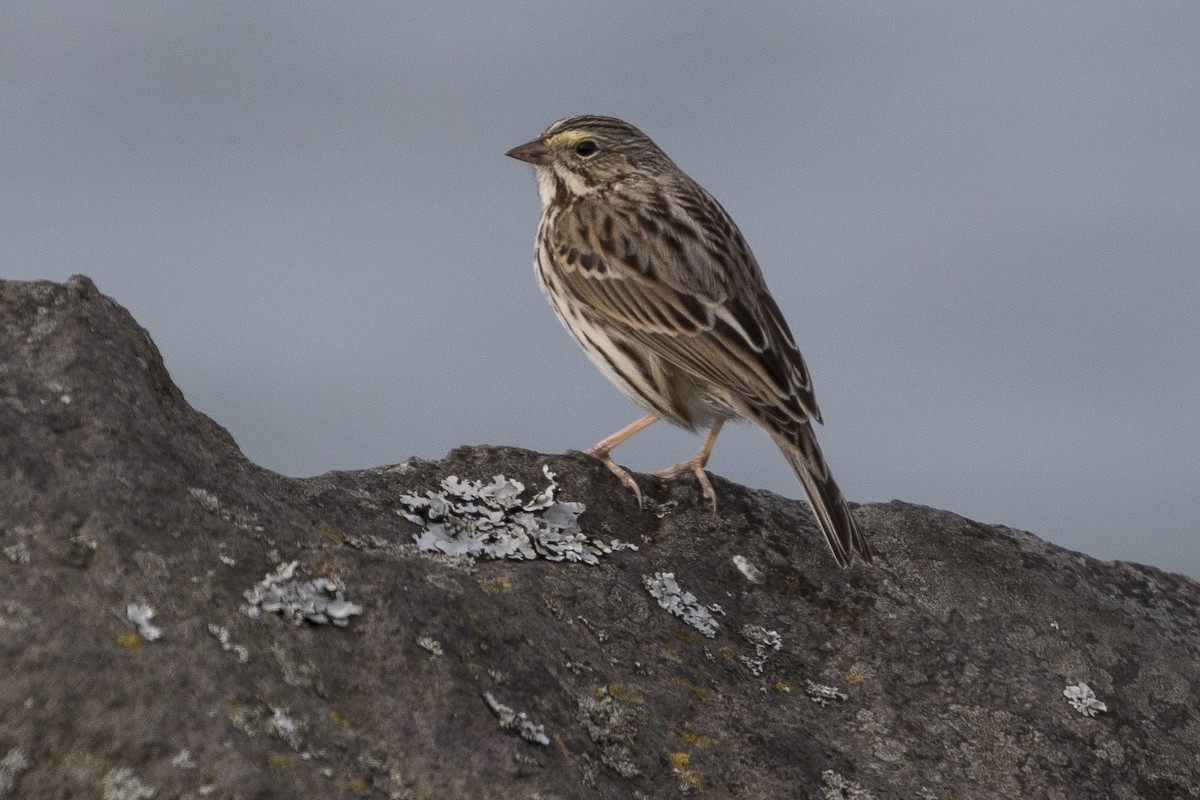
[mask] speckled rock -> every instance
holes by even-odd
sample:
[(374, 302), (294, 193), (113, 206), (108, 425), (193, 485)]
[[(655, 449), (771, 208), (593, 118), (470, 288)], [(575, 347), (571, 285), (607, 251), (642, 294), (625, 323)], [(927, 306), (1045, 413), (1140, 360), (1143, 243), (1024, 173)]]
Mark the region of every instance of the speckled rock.
[[(443, 798), (1117, 798), (1200, 798), (1200, 586), (1186, 578), (1135, 564), (1101, 562), (1019, 532), (896, 501), (855, 510), (878, 555), (875, 567), (840, 571), (831, 560), (803, 504), (714, 479), (723, 513), (711, 517), (692, 483), (637, 476), (648, 499), (644, 512), (606, 470), (581, 454), (545, 455), (509, 448), (460, 448), (443, 459), (291, 480), (249, 464), (225, 430), (187, 405), (147, 334), (121, 307), (78, 276), (65, 284), (0, 282), (0, 797)], [(459, 519), (474, 502), (469, 532), (437, 509), (449, 485)], [(528, 545), (546, 523), (553, 521), (554, 547)], [(510, 492), (500, 502), (472, 498), (476, 491)], [(545, 556), (585, 552), (595, 564)]]

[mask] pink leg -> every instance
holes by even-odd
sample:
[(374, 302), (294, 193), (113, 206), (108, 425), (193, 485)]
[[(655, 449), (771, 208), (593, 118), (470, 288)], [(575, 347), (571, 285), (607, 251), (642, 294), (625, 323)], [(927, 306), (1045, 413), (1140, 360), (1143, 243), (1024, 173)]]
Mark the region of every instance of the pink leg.
[(586, 452), (606, 466), (611, 472), (619, 478), (624, 485), (632, 490), (637, 500), (640, 510), (643, 504), (640, 488), (629, 473), (614, 462), (610, 455), (611, 451), (617, 446), (655, 422), (658, 418), (650, 413), (638, 420), (604, 439)]

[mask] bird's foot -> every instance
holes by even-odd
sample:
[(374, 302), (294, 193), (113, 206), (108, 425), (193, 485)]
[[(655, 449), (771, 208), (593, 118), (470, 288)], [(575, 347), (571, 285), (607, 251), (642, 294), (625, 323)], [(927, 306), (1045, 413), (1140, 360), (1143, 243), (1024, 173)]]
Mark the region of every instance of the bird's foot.
[(604, 448), (598, 445), (586, 451), (586, 454), (596, 459), (621, 480), (622, 483), (632, 491), (637, 501), (639, 511), (643, 509), (643, 498), (639, 487), (629, 472), (617, 464), (610, 455), (610, 449)]
[(699, 484), (703, 497), (708, 500), (711, 510), (715, 516), (718, 512), (716, 494), (704, 469), (708, 459), (708, 453), (703, 452), (690, 459), (672, 467), (657, 471), (656, 475), (668, 478), (672, 478), (690, 472), (695, 476)]

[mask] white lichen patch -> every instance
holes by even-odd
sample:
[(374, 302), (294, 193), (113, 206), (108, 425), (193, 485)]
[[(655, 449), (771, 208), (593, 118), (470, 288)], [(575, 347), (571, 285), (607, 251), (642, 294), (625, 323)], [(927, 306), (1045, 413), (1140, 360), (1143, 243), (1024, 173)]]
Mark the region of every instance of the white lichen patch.
[(548, 485), (528, 500), (521, 499), (526, 487), (519, 481), (496, 474), (489, 483), (451, 476), (442, 481), (439, 490), (427, 490), (423, 496), (405, 494), (399, 499), (408, 511), (398, 511), (399, 515), (424, 529), (413, 537), (422, 550), (447, 554), (496, 559), (543, 559), (597, 564), (601, 556), (623, 549), (637, 549), (635, 545), (613, 539), (607, 542), (588, 537), (580, 530), (577, 520), (586, 508), (582, 503), (559, 501), (555, 496), (559, 488), (553, 472), (543, 466)]
[(524, 712), (516, 712), (511, 708), (501, 703), (489, 692), (484, 692), (483, 698), (491, 710), (497, 715), (503, 728), (517, 732), (520, 736), (528, 741), (544, 746), (549, 744), (549, 738), (545, 733), (543, 725), (533, 723)]
[(0, 631), (21, 631), (27, 629), (35, 620), (33, 609), (28, 605), (15, 600), (0, 600)]
[(1107, 712), (1107, 705), (1098, 699), (1091, 688), (1085, 683), (1081, 682), (1075, 685), (1069, 685), (1064, 689), (1063, 694), (1073, 708), (1085, 716), (1093, 717), (1098, 713)]
[(249, 659), (249, 650), (243, 645), (236, 644), (231, 641), (229, 630), (225, 627), (210, 623), (207, 627), (209, 632), (220, 644), (223, 650), (235, 653), (240, 663), (246, 663)]
[(194, 499), (196, 499), (205, 510), (211, 513), (219, 513), (221, 508), (219, 498), (214, 494), (200, 487), (189, 487), (189, 492)]
[(597, 691), (584, 694), (577, 702), (576, 716), (591, 740), (598, 748), (601, 762), (622, 777), (631, 779), (642, 773), (635, 761), (635, 751), (634, 740), (638, 733), (638, 724), (643, 719), (639, 711), (615, 700), (611, 695), (607, 687), (599, 687)]
[(747, 558), (741, 555), (734, 555), (731, 560), (744, 577), (752, 583), (757, 584), (763, 583), (765, 579), (765, 574)]
[(302, 743), (301, 738), (302, 724), (282, 708), (272, 708), (272, 715), (269, 722), (271, 732), (278, 738), (284, 741), (294, 750), (299, 751)]
[(14, 563), (21, 564), (28, 564), (31, 559), (31, 554), (27, 544), (22, 540), (10, 545), (3, 547), (2, 551), (7, 558)]
[(154, 642), (162, 637), (162, 630), (150, 622), (156, 614), (153, 608), (146, 604), (135, 602), (127, 605), (126, 612), (127, 619), (135, 625), (140, 636), (147, 641)]
[(810, 679), (806, 679), (806, 692), (813, 701), (823, 706), (827, 706), (833, 700), (844, 702), (848, 699), (848, 695), (835, 687), (816, 683)]
[(769, 655), (780, 650), (782, 646), (782, 639), (779, 633), (765, 628), (759, 625), (746, 624), (741, 629), (742, 635), (755, 646), (755, 656), (739, 656), (739, 660), (756, 676), (762, 675), (765, 663)]
[(682, 589), (677, 582), (673, 573), (656, 572), (651, 576), (643, 575), (643, 582), (647, 590), (658, 602), (660, 606), (709, 638), (714, 638), (719, 626), (710, 608), (701, 604), (693, 594)]
[(257, 618), (261, 612), (278, 613), (298, 625), (305, 621), (317, 624), (330, 623), (337, 626), (346, 626), (349, 622), (349, 617), (362, 614), (362, 607), (345, 599), (344, 586), (339, 581), (323, 576), (307, 580), (301, 580), (295, 576), (299, 561), (282, 563), (273, 573), (268, 573), (263, 580), (244, 593), (247, 603), (240, 608), (250, 618)]
[(0, 798), (7, 798), (15, 787), (22, 773), (29, 769), (31, 763), (22, 750), (18, 748), (11, 748), (0, 762)]
[(433, 657), (439, 657), (444, 655), (444, 651), (440, 643), (431, 637), (427, 636), (420, 636), (415, 642)]
[(875, 796), (832, 770), (822, 771), (821, 800), (875, 800)]
[(103, 778), (101, 784), (103, 800), (149, 800), (157, 794), (156, 790), (148, 786), (129, 768), (115, 768), (108, 771)]
[(249, 530), (261, 532), (265, 528), (258, 524), (257, 516), (253, 514), (242, 514), (227, 508), (222, 504), (218, 496), (211, 492), (200, 487), (188, 487), (189, 494), (208, 512), (218, 516), (242, 530)]

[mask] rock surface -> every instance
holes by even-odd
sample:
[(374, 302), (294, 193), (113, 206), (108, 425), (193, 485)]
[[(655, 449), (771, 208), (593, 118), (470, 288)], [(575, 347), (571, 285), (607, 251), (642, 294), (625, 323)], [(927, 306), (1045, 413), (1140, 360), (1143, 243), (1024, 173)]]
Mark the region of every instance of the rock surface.
[[(643, 513), (605, 469), (581, 454), (543, 455), (510, 448), (460, 448), (443, 459), (291, 480), (248, 463), (225, 430), (186, 404), (145, 330), (84, 277), (63, 284), (0, 282), (0, 798), (671, 798), (1200, 798), (1200, 586), (1184, 577), (1133, 564), (1101, 562), (1019, 532), (900, 502), (861, 506), (855, 511), (878, 555), (875, 567), (837, 570), (802, 504), (714, 479), (723, 513), (712, 518), (692, 483), (638, 476), (649, 501)], [(487, 559), (495, 552), (559, 557), (587, 552), (596, 561)], [(477, 551), (478, 557), (422, 551), (417, 537), (436, 549)]]

